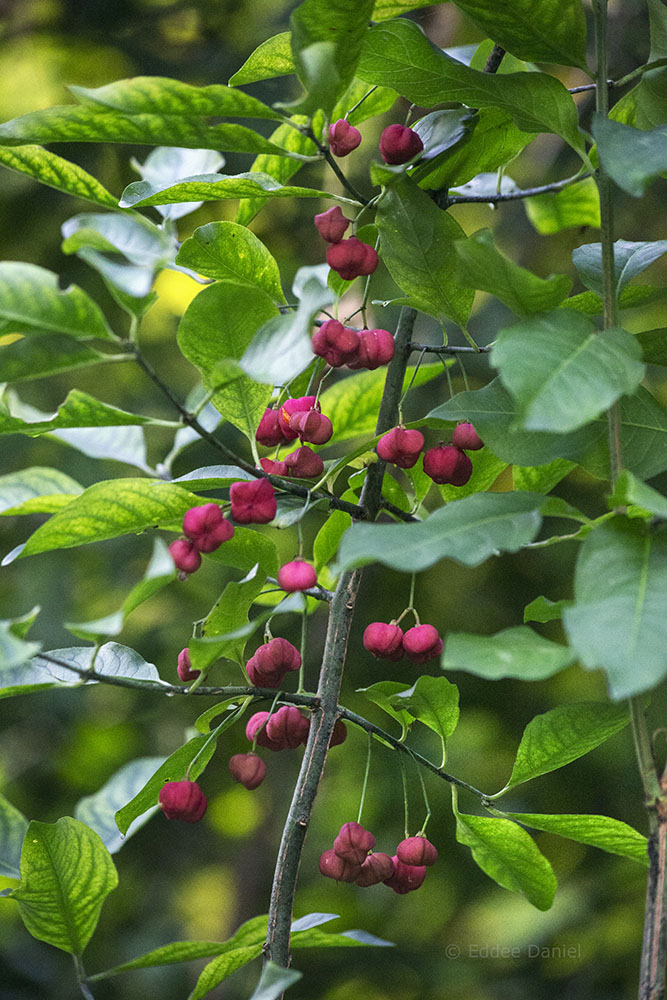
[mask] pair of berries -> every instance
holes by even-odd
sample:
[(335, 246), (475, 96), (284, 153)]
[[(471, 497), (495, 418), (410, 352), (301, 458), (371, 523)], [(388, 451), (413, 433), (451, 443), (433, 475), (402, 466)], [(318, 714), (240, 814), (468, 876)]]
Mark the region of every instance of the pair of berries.
[(294, 645), (284, 638), (276, 637), (260, 646), (246, 664), (246, 670), (252, 684), (257, 687), (279, 688), (285, 675), (289, 672), (299, 670), (302, 663), (301, 655)]
[(173, 541), (168, 547), (175, 565), (181, 574), (189, 575), (199, 569), (202, 561), (201, 553), (210, 553), (219, 548), (222, 543), (231, 539), (234, 534), (234, 526), (223, 517), (220, 507), (215, 503), (209, 503), (204, 505), (191, 508), (185, 513), (183, 521), (183, 531), (187, 538)]
[(319, 870), (325, 877), (366, 887), (383, 882), (399, 894), (404, 894), (420, 887), (424, 880), (427, 865), (433, 864), (437, 858), (437, 850), (425, 837), (407, 838), (398, 845), (396, 855), (392, 857), (382, 852), (370, 853), (376, 842), (374, 835), (354, 821), (343, 824), (333, 844), (333, 848), (324, 852), (319, 859)]
[(336, 271), (343, 280), (352, 280), (357, 277), (370, 275), (376, 270), (378, 263), (378, 255), (375, 249), (354, 236), (347, 239), (342, 239), (350, 223), (338, 205), (315, 216), (314, 223), (321, 236), (329, 245), (326, 256), (329, 267)]
[(311, 449), (304, 445), (285, 456), (285, 460), (281, 461), (261, 457), (260, 464), (266, 473), (286, 477), (293, 476), (300, 478), (313, 478), (321, 476), (324, 470), (324, 464), (322, 458)]
[(427, 624), (416, 625), (404, 633), (400, 627), (394, 623), (373, 622), (366, 627), (363, 637), (363, 645), (376, 658), (383, 658), (395, 661), (401, 660), (404, 654), (416, 664), (422, 664), (441, 654), (443, 647), (443, 641), (434, 626)]
[[(393, 165), (406, 163), (423, 150), (423, 143), (419, 135), (409, 127), (394, 123), (383, 130), (379, 144), (380, 152), (386, 163)], [(329, 144), (331, 152), (338, 157), (346, 156), (360, 145), (362, 137), (358, 129), (352, 126), (344, 119), (340, 119), (329, 126)]]
[(459, 487), (465, 485), (470, 479), (473, 469), (472, 462), (464, 450), (480, 450), (483, 446), (483, 442), (471, 423), (462, 423), (455, 428), (452, 434), (452, 445), (446, 445), (442, 442), (436, 447), (431, 449), (424, 454), (423, 465), (424, 472), (437, 484), (447, 484)]
[(315, 354), (324, 358), (331, 367), (339, 367), (345, 365), (354, 370), (363, 368), (373, 370), (387, 363), (393, 358), (395, 345), (392, 333), (383, 329), (363, 330), (359, 333), (352, 328), (346, 327), (337, 320), (332, 319), (324, 322), (314, 335), (312, 341), (313, 350)]
[(320, 412), (320, 405), (315, 396), (306, 396), (287, 399), (278, 410), (267, 408), (258, 426), (255, 436), (258, 443), (270, 447), (284, 444), (297, 439), (320, 445), (329, 441), (333, 433), (333, 428), (330, 419)]

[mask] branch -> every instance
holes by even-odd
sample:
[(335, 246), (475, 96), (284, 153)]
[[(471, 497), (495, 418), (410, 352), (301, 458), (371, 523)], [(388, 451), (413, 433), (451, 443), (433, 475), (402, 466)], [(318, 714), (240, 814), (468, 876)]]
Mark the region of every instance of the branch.
[[(340, 714), (338, 702), (350, 629), (362, 573), (361, 568), (341, 574), (331, 605), (324, 653), (318, 689), (320, 708), (313, 713), (307, 745), (280, 844), (272, 888), (267, 936), (264, 948), (265, 958), (286, 968), (289, 964), (290, 930), (295, 892), (302, 851), (319, 783), (324, 769), (329, 744), (334, 725)], [(380, 434), (394, 426), (397, 419), (398, 407), (410, 350), (410, 340), (416, 316), (415, 310), (403, 308), (397, 329), (395, 352), (387, 373), (375, 434)], [(361, 500), (365, 520), (375, 520), (380, 508), (384, 462), (378, 461), (367, 473)]]
[(448, 204), (477, 203), (493, 204), (531, 197), (560, 190), (591, 175), (589, 172), (579, 173), (563, 180), (535, 187), (504, 193), (500, 193), (493, 195), (453, 195), (447, 197)]
[(494, 44), (484, 67), (483, 72), (491, 74), (496, 73), (499, 68), (506, 51), (499, 44)]
[(415, 351), (445, 355), (451, 354), (453, 355), (465, 353), (474, 354), (487, 353), (491, 351), (492, 345), (475, 348), (468, 346), (439, 346), (422, 344), (411, 342), (410, 347), (411, 351)]

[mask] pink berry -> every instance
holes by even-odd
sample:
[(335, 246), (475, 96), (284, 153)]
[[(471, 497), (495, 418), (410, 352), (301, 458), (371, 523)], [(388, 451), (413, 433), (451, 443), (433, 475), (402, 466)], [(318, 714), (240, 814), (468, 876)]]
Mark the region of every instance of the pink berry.
[(298, 670), (301, 665), (301, 657), (299, 651), (289, 641), (282, 638), (276, 637), (258, 648), (258, 649), (245, 666), (251, 681), (255, 686), (275, 688), (279, 687), (283, 678), (287, 672)]
[(416, 463), (424, 445), (424, 435), (416, 429), (408, 429), (401, 427), (395, 427), (381, 438), (378, 442), (377, 447), (378, 456), (382, 459), (404, 469), (413, 467)]
[(386, 163), (393, 165), (406, 163), (423, 150), (423, 143), (419, 135), (409, 127), (398, 124), (393, 124), (384, 129), (380, 138), (379, 146), (381, 154)]
[(189, 652), (189, 648), (185, 648), (178, 654), (177, 667), (177, 673), (182, 682), (188, 682), (196, 679), (201, 674), (201, 670), (192, 670)]
[(436, 848), (424, 837), (419, 836), (404, 839), (397, 847), (396, 854), (400, 861), (407, 865), (414, 866), (430, 866), (436, 862), (438, 855)]
[(342, 212), (340, 206), (335, 206), (322, 213), (318, 214), (314, 216), (314, 223), (321, 237), (326, 241), (331, 243), (340, 242), (351, 221), (345, 217)]
[(207, 800), (198, 784), (191, 781), (173, 781), (165, 784), (160, 791), (158, 798), (159, 804), (165, 816), (169, 819), (177, 819), (192, 823), (198, 822), (203, 817), (207, 807)]
[(285, 464), (288, 474), (301, 478), (313, 478), (321, 476), (324, 470), (324, 464), (322, 458), (310, 448), (306, 446), (302, 446), (285, 457)]
[(417, 889), (421, 886), (425, 878), (426, 870), (425, 866), (412, 866), (404, 864), (396, 855), (392, 859), (394, 869), (393, 874), (383, 882), (399, 894), (404, 894)]
[(282, 590), (291, 592), (307, 590), (315, 586), (317, 579), (317, 575), (313, 566), (309, 563), (302, 559), (295, 559), (281, 567), (278, 573), (278, 583)]
[(403, 648), (408, 657), (415, 663), (422, 664), (439, 655), (443, 648), (443, 642), (437, 630), (432, 625), (424, 624), (409, 629), (403, 636)]
[(356, 884), (362, 887), (367, 887), (383, 882), (387, 879), (392, 877), (394, 871), (394, 867), (392, 859), (389, 855), (381, 852), (377, 852), (369, 855), (362, 864), (360, 873), (355, 880)]
[(473, 425), (467, 421), (458, 425), (454, 430), (452, 434), (452, 443), (456, 448), (467, 451), (471, 450), (475, 451), (481, 449), (484, 445), (484, 443), (477, 433)]
[(291, 421), (294, 414), (301, 412), (307, 412), (313, 409), (320, 410), (320, 405), (316, 401), (316, 396), (306, 396), (297, 398), (290, 398), (285, 401), (278, 412), (279, 416), (279, 424), (284, 437), (288, 441), (295, 440), (298, 435), (296, 431), (291, 428)]
[(268, 447), (273, 447), (283, 444), (285, 440), (282, 429), (279, 422), (279, 411), (271, 408), (267, 408), (256, 430), (255, 437), (258, 443)]
[(258, 523), (268, 523), (275, 517), (277, 509), (276, 495), (273, 486), (265, 479), (257, 479), (259, 480), (235, 482), (230, 486), (231, 513), (234, 520), (239, 524)]
[(364, 330), (359, 334), (359, 347), (357, 357), (352, 362), (348, 362), (348, 366), (353, 369), (365, 368), (370, 370), (374, 370), (387, 363), (393, 358), (395, 347), (394, 338), (390, 332), (382, 329)]
[(423, 470), (436, 484), (448, 484), (456, 486), (463, 486), (468, 482), (472, 474), (473, 469), (471, 460), (465, 453), (452, 445), (446, 445), (442, 444), (425, 452), (423, 462)]
[(310, 725), (309, 720), (294, 706), (282, 706), (278, 711), (271, 715), (266, 724), (266, 731), (268, 739), (279, 749), (294, 749), (307, 741)]
[(282, 749), (282, 746), (276, 744), (269, 739), (266, 730), (266, 724), (269, 717), (269, 712), (263, 711), (253, 714), (249, 719), (245, 730), (247, 739), (252, 743), (255, 742), (260, 746), (275, 751)]
[(361, 865), (353, 861), (346, 860), (337, 855), (335, 851), (331, 849), (324, 852), (321, 856), (319, 862), (319, 870), (325, 877), (332, 878), (338, 881), (351, 883), (355, 881), (361, 870)]
[(362, 864), (369, 852), (375, 846), (376, 840), (373, 834), (366, 830), (358, 822), (349, 822), (342, 825), (339, 833), (334, 841), (333, 848), (335, 852), (339, 857)]
[(347, 728), (340, 718), (335, 722), (329, 744), (330, 748), (344, 743), (347, 738)]
[(247, 790), (254, 790), (261, 784), (264, 779), (266, 772), (266, 765), (264, 761), (256, 755), (251, 753), (245, 754), (237, 754), (232, 756), (229, 761), (229, 769), (234, 780), (240, 782)]
[(234, 534), (234, 526), (223, 517), (220, 507), (215, 503), (212, 503), (192, 508), (186, 512), (183, 521), (183, 530), (185, 534), (195, 545), (200, 552), (209, 553), (215, 551), (222, 543), (231, 539)]
[(182, 574), (191, 574), (200, 568), (202, 560), (200, 553), (194, 543), (185, 539), (177, 539), (169, 545), (169, 550), (176, 567)]
[(290, 470), (284, 461), (279, 461), (266, 458), (260, 458), (260, 464), (263, 470), (270, 475), (275, 475), (284, 477), (288, 477), (290, 474)]
[(360, 340), (359, 334), (353, 328), (344, 327), (338, 320), (326, 320), (313, 336), (312, 341), (313, 352), (317, 355), (323, 357), (331, 367), (340, 367), (345, 364), (355, 361), (358, 355)]
[(329, 246), (326, 256), (329, 267), (336, 271), (343, 280), (352, 280), (359, 276), (372, 274), (376, 270), (378, 263), (378, 255), (374, 248), (362, 242), (355, 236)]
[(300, 440), (320, 445), (329, 441), (333, 434), (333, 427), (329, 418), (315, 409), (307, 411), (301, 411), (293, 414), (290, 420), (290, 428), (296, 432)]
[(400, 660), (404, 655), (403, 642), (403, 632), (399, 626), (380, 622), (373, 622), (366, 627), (363, 637), (363, 646), (377, 658), (384, 658), (395, 661)]
[(340, 119), (329, 126), (329, 143), (330, 149), (334, 156), (341, 157), (346, 156), (360, 145), (362, 137), (360, 132), (356, 128), (352, 126), (344, 119)]

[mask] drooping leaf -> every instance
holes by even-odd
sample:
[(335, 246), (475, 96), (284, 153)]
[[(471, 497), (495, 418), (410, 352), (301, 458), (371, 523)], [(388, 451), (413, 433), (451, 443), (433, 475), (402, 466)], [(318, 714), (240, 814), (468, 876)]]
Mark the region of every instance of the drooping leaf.
[(55, 549), (67, 548), (115, 537), (129, 533), (135, 533), (180, 521), (187, 510), (201, 503), (200, 499), (182, 488), (168, 483), (143, 479), (117, 479), (97, 483), (89, 487), (66, 508), (55, 514), (31, 535), (21, 555), (25, 556)]
[(71, 954), (81, 955), (95, 930), (105, 898), (118, 885), (118, 876), (110, 855), (97, 833), (73, 818), (63, 817), (54, 824), (31, 822), (27, 830), (21, 855), (21, 884), (9, 894), (17, 901), (20, 914), (27, 930), (36, 938)]
[[(633, 242), (618, 240), (614, 243), (614, 269), (617, 293), (621, 292), (628, 281), (635, 277), (667, 252), (667, 240), (651, 242)], [(572, 254), (573, 262), (583, 283), (598, 295), (602, 296), (602, 256), (600, 242), (576, 247)]]
[(572, 228), (589, 227), (600, 228), (600, 208), (597, 186), (593, 178), (589, 178), (568, 186), (560, 191), (547, 193), (523, 199), (523, 204), (529, 220), (539, 234), (548, 235)]
[(99, 181), (79, 166), (37, 145), (20, 145), (12, 148), (0, 147), (0, 164), (14, 171), (31, 177), (45, 185), (105, 208), (117, 209), (117, 198), (105, 189)]
[[(61, 689), (74, 685), (99, 683), (82, 677), (82, 673), (90, 669), (93, 647), (71, 647), (51, 650), (41, 656), (32, 656), (28, 666), (9, 664), (0, 668), (0, 699), (50, 688)], [(159, 675), (155, 666), (145, 661), (142, 656), (132, 649), (114, 642), (109, 642), (101, 646), (97, 652), (94, 667), (96, 673), (112, 676), (126, 677), (147, 681), (159, 681)], [(66, 668), (69, 662), (75, 669)]]
[(195, 201), (205, 202), (230, 199), (302, 197), (311, 198), (325, 198), (343, 204), (357, 204), (348, 198), (308, 187), (284, 185), (268, 174), (258, 171), (226, 176), (215, 174), (205, 174), (185, 179), (166, 188), (155, 188), (146, 181), (132, 182), (124, 191), (119, 204), (123, 207), (143, 207)]
[(295, 72), (295, 67), (292, 53), (290, 32), (282, 32), (267, 39), (260, 44), (229, 80), (231, 86), (240, 86), (279, 76), (289, 75)]
[(14, 513), (27, 501), (49, 496), (60, 495), (68, 497), (79, 494), (83, 491), (83, 487), (68, 475), (55, 468), (34, 466), (26, 469), (0, 476), (0, 513)]
[(60, 429), (52, 432), (50, 436), (94, 459), (118, 461), (132, 466), (153, 475), (154, 471), (147, 461), (146, 444), (143, 428), (139, 426), (110, 426), (106, 427)]
[(627, 725), (630, 721), (626, 705), (614, 705), (607, 702), (581, 702), (562, 706), (535, 717), (525, 728), (518, 750), (510, 779), (502, 793), (517, 785), (564, 766), (591, 751)]
[(268, 294), (279, 304), (286, 302), (281, 286), (278, 266), (274, 258), (262, 242), (244, 226), (231, 222), (213, 222), (197, 228), (191, 237), (183, 243), (176, 259), (176, 263), (189, 268), (206, 277), (256, 286)]
[(464, 240), (457, 241), (454, 248), (459, 260), (458, 274), (465, 285), (492, 293), (518, 316), (553, 310), (568, 294), (572, 286), (572, 280), (566, 275), (553, 275), (546, 279), (542, 279), (503, 256), (495, 247), (492, 231), (481, 230)]
[(382, 258), (394, 280), (406, 295), (405, 301), (443, 321), (448, 317), (463, 327), (467, 324), (474, 297), (473, 290), (460, 287), (455, 274), (455, 242), (465, 234), (452, 217), (438, 209), (434, 202), (409, 179), (404, 179), (386, 191), (379, 204), (376, 219), (380, 235), (380, 246)]
[(606, 816), (583, 814), (560, 814), (556, 815), (525, 813), (508, 813), (511, 818), (529, 827), (568, 838), (577, 842), (596, 847), (610, 853), (629, 858), (648, 867), (647, 839), (628, 824)]
[(489, 877), (505, 888), (523, 895), (539, 910), (548, 910), (552, 904), (557, 884), (552, 868), (527, 832), (521, 827), (509, 820), (500, 818), (476, 816), (456, 812), (457, 842), (470, 847), (474, 860)]
[(356, 75), (368, 82), (394, 88), (409, 100), (428, 108), (439, 103), (457, 101), (476, 108), (496, 107), (510, 114), (518, 128), (528, 132), (555, 132), (578, 151), (583, 149), (574, 102), (562, 84), (553, 77), (539, 73), (519, 73), (491, 75), (470, 68), (448, 56), (428, 40), (417, 25), (404, 19), (378, 24), (367, 33)]
[[(179, 325), (178, 336), (179, 347), (187, 359), (199, 369), (206, 389), (214, 394), (211, 400), (223, 419), (228, 420), (249, 436), (254, 434), (271, 394), (271, 389), (253, 382), (238, 366), (230, 363), (240, 361), (259, 327), (279, 312), (270, 297), (256, 286), (226, 282), (218, 282), (200, 291), (188, 307)], [(229, 372), (227, 381), (224, 372)]]
[(459, 692), (456, 686), (443, 677), (434, 677), (426, 675), (420, 677), (412, 687), (391, 697), (394, 706), (405, 710), (413, 717), (436, 733), (440, 737), (444, 751), (448, 740), (455, 730), (459, 720)]
[[(229, 582), (220, 597), (205, 619), (202, 630), (203, 637), (211, 639), (231, 633), (247, 624), (249, 611), (255, 599), (262, 589), (266, 580), (266, 573), (257, 563), (240, 582)], [(222, 656), (233, 660), (241, 660), (246, 640), (243, 636), (239, 639), (223, 640), (214, 644), (202, 642), (199, 638), (192, 640), (189, 645), (191, 662), (194, 669), (205, 670), (217, 659)]]
[[(282, 124), (270, 135), (271, 141), (288, 151), (303, 156), (312, 156), (317, 154), (316, 146), (306, 133), (295, 126), (307, 126), (310, 120), (305, 116), (294, 115), (290, 119), (293, 124)], [(257, 174), (263, 178), (270, 177), (281, 184), (285, 184), (300, 170), (303, 164), (300, 160), (282, 155), (260, 154), (255, 158), (249, 172), (251, 176)], [(236, 217), (237, 224), (247, 225), (270, 199), (257, 191), (254, 197), (241, 197)]]
[(610, 508), (628, 505), (637, 505), (657, 517), (667, 519), (667, 499), (663, 494), (644, 483), (627, 470), (623, 470), (617, 478), (613, 495), (607, 499)]
[(449, 633), (446, 637), (442, 660), (443, 670), (460, 670), (491, 680), (514, 677), (524, 680), (541, 680), (549, 677), (568, 666), (576, 659), (576, 654), (568, 647), (546, 639), (524, 625), (508, 628), (492, 636), (475, 635), (463, 633)]
[(465, 498), (456, 503), (440, 508), (422, 522), (401, 525), (353, 524), (343, 537), (339, 551), (339, 566), (344, 569), (376, 561), (395, 569), (412, 572), (424, 569), (444, 558), (450, 558), (469, 566), (478, 565), (491, 555), (504, 551), (514, 552), (534, 538), (540, 527), (539, 499), (529, 493), (485, 493)]
[[(226, 161), (217, 150), (170, 147), (156, 147), (151, 151), (144, 162), (140, 163), (133, 158), (132, 165), (143, 179), (157, 187), (169, 186), (185, 177), (219, 171)], [(158, 206), (158, 212), (162, 217), (176, 220), (196, 210), (201, 205), (195, 201), (181, 204), (172, 204), (168, 206)]]
[(133, 426), (149, 424), (165, 424), (161, 420), (130, 413), (102, 402), (87, 394), (73, 388), (54, 416), (44, 414), (17, 400), (12, 402), (11, 413), (0, 413), (0, 434), (22, 433), (32, 437), (64, 429), (111, 426)]
[(32, 264), (9, 261), (0, 262), (0, 319), (7, 322), (12, 332), (49, 331), (66, 334), (77, 339), (116, 339), (97, 304), (77, 286), (73, 285), (64, 290), (59, 289), (58, 276), (52, 272)]
[(635, 197), (642, 197), (648, 187), (653, 181), (667, 170), (667, 126), (663, 125), (650, 131), (646, 131), (622, 124), (596, 113), (593, 118), (592, 129), (596, 142), (601, 165), (618, 187)]
[(153, 808), (134, 820), (123, 837), (120, 833), (114, 818), (117, 811), (134, 797), (160, 765), (165, 761), (165, 757), (143, 757), (132, 760), (121, 767), (96, 793), (86, 796), (79, 800), (74, 810), (75, 818), (89, 827), (99, 835), (111, 855), (117, 853), (124, 844), (151, 816), (156, 809)]
[(96, 364), (118, 360), (118, 355), (108, 355), (91, 347), (88, 343), (63, 334), (47, 332), (30, 331), (29, 335), (17, 335), (17, 339), (5, 344), (0, 343), (0, 369), (4, 378), (9, 383), (28, 381)]
[(663, 525), (653, 532), (640, 521), (617, 517), (599, 527), (586, 538), (580, 550), (575, 573), (575, 602), (564, 611), (563, 621), (570, 643), (587, 669), (603, 669), (606, 673), (611, 696), (617, 701), (653, 688), (667, 673), (667, 621), (664, 614), (663, 596), (667, 580), (667, 534)]
[(517, 402), (522, 426), (526, 429), (565, 433), (575, 431), (597, 417), (623, 395), (630, 394), (636, 389), (644, 374), (640, 348), (633, 336), (618, 328), (598, 331), (590, 320), (581, 315), (557, 311), (548, 315), (532, 317), (500, 331), (492, 351), (491, 362), (500, 372), (501, 380)]
[(10, 802), (4, 796), (0, 795), (0, 877), (4, 877), (16, 879), (20, 879), (20, 859), (23, 842), (29, 823), (22, 813)]

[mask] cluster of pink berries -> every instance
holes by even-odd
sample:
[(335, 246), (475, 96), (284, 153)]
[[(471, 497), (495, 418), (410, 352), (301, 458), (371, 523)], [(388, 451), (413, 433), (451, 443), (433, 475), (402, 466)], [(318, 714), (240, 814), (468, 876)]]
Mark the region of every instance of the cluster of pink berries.
[[(310, 728), (310, 719), (294, 706), (283, 706), (274, 713), (263, 711), (255, 713), (248, 721), (246, 728), (246, 736), (251, 743), (276, 752), (286, 749), (294, 749), (307, 742)], [(233, 755), (229, 762), (231, 776), (250, 790), (257, 788), (262, 782), (266, 773), (266, 764), (255, 753)], [(330, 741), (330, 747), (342, 744), (347, 739), (347, 730), (342, 720), (336, 720)], [(273, 687), (279, 685), (267, 684), (264, 680), (263, 685)], [(250, 664), (246, 667), (250, 674)]]
[(343, 215), (340, 207), (336, 206), (314, 217), (314, 223), (323, 239), (329, 244), (326, 257), (328, 265), (345, 280), (352, 280), (357, 277), (371, 275), (378, 267), (378, 255), (375, 249), (354, 236), (347, 239), (342, 238), (351, 221)]
[(355, 883), (362, 887), (383, 883), (401, 895), (420, 888), (424, 880), (427, 866), (434, 864), (437, 859), (437, 850), (424, 836), (408, 837), (399, 844), (393, 857), (381, 852), (370, 853), (377, 842), (375, 836), (355, 821), (343, 824), (331, 848), (322, 854), (319, 861), (319, 870), (324, 876), (343, 882)]
[[(423, 470), (435, 483), (462, 486), (469, 482), (473, 469), (472, 463), (466, 452), (482, 449), (483, 442), (471, 423), (461, 423), (453, 431), (451, 445), (440, 444), (426, 451), (423, 458)], [(424, 436), (419, 430), (397, 426), (379, 439), (377, 446), (378, 456), (383, 460), (404, 469), (411, 468), (415, 465), (424, 446)]]
[(395, 623), (373, 622), (366, 627), (363, 637), (363, 645), (376, 658), (382, 658), (394, 661), (402, 659), (404, 654), (416, 664), (422, 664), (440, 655), (443, 648), (443, 641), (435, 627), (429, 624), (418, 624), (405, 632)]
[(312, 478), (320, 476), (324, 470), (323, 460), (313, 450), (303, 443), (305, 441), (316, 444), (324, 444), (329, 441), (333, 433), (333, 429), (330, 419), (321, 412), (321, 406), (314, 395), (287, 399), (279, 409), (267, 408), (258, 426), (255, 436), (258, 443), (268, 447), (284, 445), (299, 438), (302, 443), (300, 447), (286, 456), (284, 460), (278, 461), (267, 458), (260, 459), (260, 464), (266, 473), (287, 477)]
[(324, 322), (314, 335), (312, 341), (313, 353), (324, 358), (330, 366), (336, 368), (345, 365), (351, 369), (363, 369), (373, 370), (390, 362), (394, 355), (395, 344), (393, 335), (389, 331), (382, 329), (365, 329), (359, 332), (352, 328), (343, 326), (338, 320), (331, 319)]
[(234, 527), (229, 520), (225, 519), (219, 506), (215, 502), (190, 508), (183, 517), (183, 531), (186, 537), (172, 542), (169, 549), (176, 567), (183, 574), (191, 574), (201, 567), (201, 553), (210, 553), (216, 550), (222, 543), (231, 539), (234, 534)]

